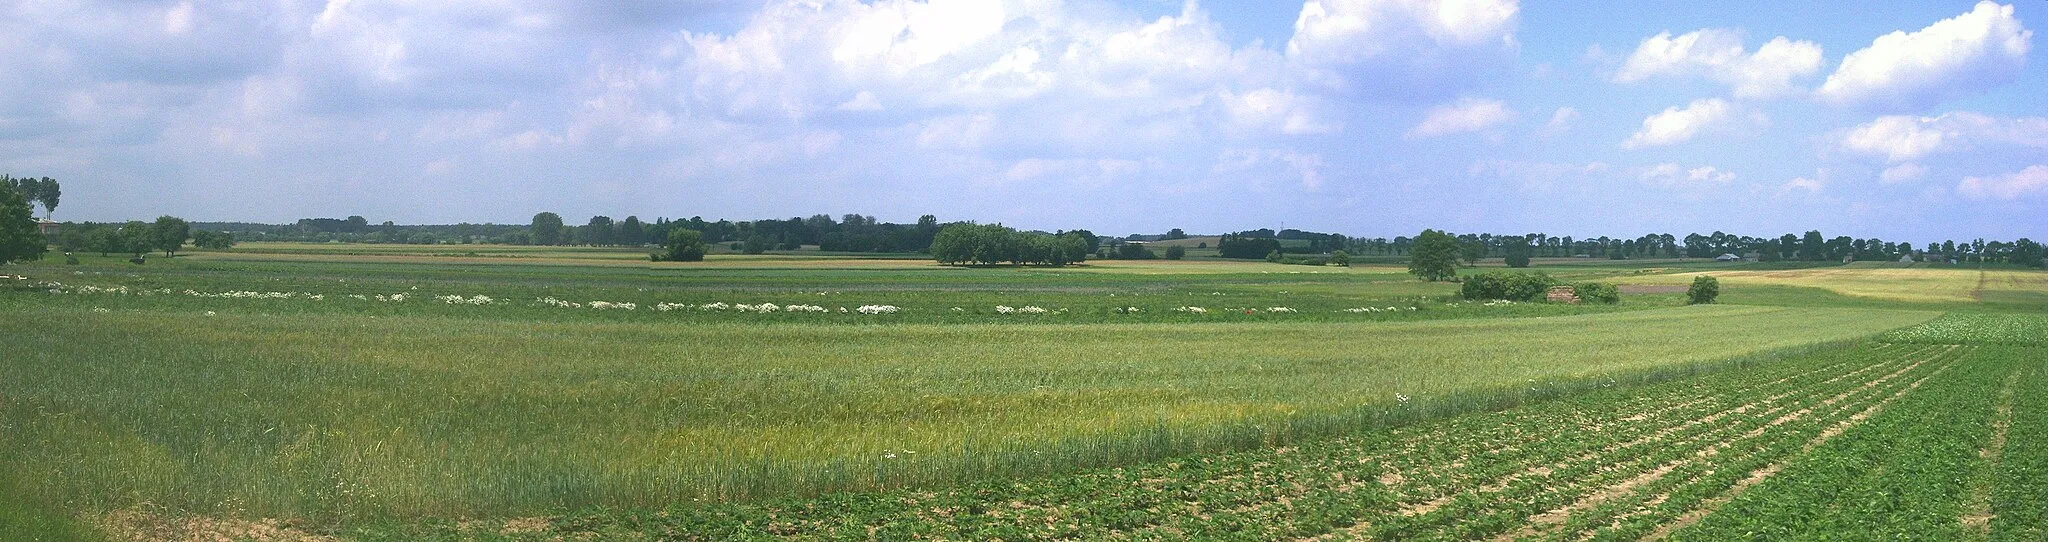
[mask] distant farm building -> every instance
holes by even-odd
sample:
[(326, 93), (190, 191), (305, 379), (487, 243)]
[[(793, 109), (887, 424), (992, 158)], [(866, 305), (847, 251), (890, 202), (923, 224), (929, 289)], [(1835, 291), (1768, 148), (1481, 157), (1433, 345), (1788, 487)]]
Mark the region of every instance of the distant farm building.
[(1915, 260), (1912, 255), (1908, 254), (1906, 255), (1902, 255), (1898, 262), (1899, 263), (1915, 263)]
[(1578, 304), (1580, 300), (1572, 286), (1556, 286), (1549, 289), (1547, 296), (1548, 302)]
[(1741, 261), (1742, 257), (1729, 253), (1725, 253), (1715, 258), (1716, 262), (1732, 262)]
[(60, 224), (46, 219), (38, 221), (38, 232), (45, 236), (54, 236), (59, 232)]

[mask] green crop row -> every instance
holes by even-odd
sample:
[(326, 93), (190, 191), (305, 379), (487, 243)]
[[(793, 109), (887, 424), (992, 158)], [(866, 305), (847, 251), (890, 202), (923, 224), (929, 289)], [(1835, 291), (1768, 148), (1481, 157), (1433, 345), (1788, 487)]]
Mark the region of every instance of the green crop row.
[[(1631, 389), (1604, 390), (1491, 414), (1465, 416), (1391, 430), (1245, 452), (1200, 455), (1075, 475), (979, 483), (949, 490), (843, 494), (762, 504), (715, 503), (677, 506), (657, 511), (589, 511), (556, 518), (531, 538), (586, 534), (622, 539), (1134, 539), (1192, 538), (1258, 540), (1322, 536), (1388, 538), (1471, 538), (1514, 533), (1531, 525), (1532, 516), (1577, 505), (1568, 520), (1520, 534), (1545, 537), (1617, 526), (1654, 526), (1687, 510), (1658, 508), (1665, 502), (1701, 503), (1719, 491), (1684, 491), (1729, 469), (1742, 475), (1795, 454), (1822, 432), (1895, 397), (1949, 366), (1961, 350), (1942, 346), (1886, 345), (1826, 351), (1754, 369)], [(453, 538), (477, 534), (456, 524), (369, 527), (351, 534), (369, 538)], [(1588, 503), (1589, 494), (1656, 472), (1667, 473), (1634, 491)]]
[(1945, 377), (1931, 380), (1917, 393), (1908, 395), (1865, 424), (1800, 457), (1776, 476), (1729, 502), (1727, 506), (1674, 538), (1680, 540), (1858, 538), (1953, 540), (1964, 538), (1963, 520), (1972, 470), (1980, 460), (1979, 450), (1990, 438), (1998, 388), (2021, 367), (2007, 350), (1980, 350), (1963, 360)]
[(1938, 319), (1919, 325), (1887, 333), (1883, 339), (1888, 341), (1933, 344), (1991, 344), (2037, 346), (2048, 346), (2048, 316), (2022, 314), (1960, 313), (1949, 313)]
[(2048, 366), (2043, 366), (2048, 352), (2037, 348), (2012, 348), (2004, 354), (2025, 371), (2014, 391), (2005, 442), (1996, 464), (1992, 466), (1994, 484), (1989, 494), (1991, 518), (1988, 527), (1993, 540), (2028, 541), (2048, 540)]

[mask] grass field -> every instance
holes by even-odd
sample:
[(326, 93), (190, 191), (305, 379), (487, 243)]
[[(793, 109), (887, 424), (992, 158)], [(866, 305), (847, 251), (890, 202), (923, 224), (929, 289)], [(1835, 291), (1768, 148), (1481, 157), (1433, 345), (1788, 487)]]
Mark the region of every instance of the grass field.
[[(1873, 383), (1881, 367), (1941, 368), (1984, 356), (2025, 364), (2040, 320), (2017, 315), (2048, 288), (2041, 272), (1868, 267), (1729, 270), (1695, 262), (1577, 262), (1544, 269), (1566, 279), (1674, 285), (1707, 268), (1723, 279), (1728, 305), (1688, 306), (1668, 288), (1626, 295), (1621, 305), (1498, 304), (1456, 300), (1455, 285), (1416, 282), (1394, 267), (1319, 268), (1250, 262), (1095, 262), (1079, 269), (954, 269), (911, 260), (719, 255), (704, 263), (651, 265), (617, 249), (391, 247), (306, 244), (198, 254), (136, 266), (90, 256), (80, 267), (48, 263), (0, 268), (0, 341), (0, 495), (0, 528), (36, 529), (60, 540), (91, 526), (158, 539), (191, 529), (271, 528), (374, 538), (463, 537), (463, 518), (552, 518), (530, 532), (661, 538), (660, 530), (800, 535), (743, 519), (763, 510), (841, 506), (842, 500), (1028, 479), (1075, 485), (1073, 472), (1215, 461), (1389, 438), (1425, 430), (1490, 432), (1487, 421), (1618, 403), (1646, 409), (1663, 390), (1697, 390), (1693, 376), (1754, 384), (1796, 373)], [(1680, 517), (1627, 511), (1605, 499), (1532, 524), (1523, 508), (1584, 498), (1563, 488), (1510, 508), (1478, 508), (1487, 525), (1383, 519), (1320, 532), (1262, 515), (1237, 515), (1238, 538), (1370, 532), (1376, 537), (1547, 534), (1570, 525), (1656, 525)], [(1071, 530), (928, 531), (953, 538), (1095, 536), (1111, 519), (1082, 513)], [(1384, 495), (1450, 495), (1491, 485), (1394, 485)], [(1771, 443), (1798, 443), (1826, 429), (1831, 413)], [(1372, 518), (1378, 507), (1313, 518)], [(1987, 504), (2015, 498), (1986, 485)], [(1882, 334), (1889, 347), (1851, 346)], [(1898, 391), (1903, 377), (1866, 388)], [(1592, 491), (1607, 477), (1574, 482)]]

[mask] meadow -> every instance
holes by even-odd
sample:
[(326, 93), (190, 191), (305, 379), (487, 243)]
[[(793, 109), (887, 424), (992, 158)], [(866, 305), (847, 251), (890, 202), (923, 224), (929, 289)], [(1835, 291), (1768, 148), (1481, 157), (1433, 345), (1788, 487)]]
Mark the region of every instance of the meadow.
[[(846, 537), (838, 528), (945, 538), (1084, 537), (1209, 533), (1202, 538), (1488, 536), (1549, 538), (1608, 531), (1643, 536), (1704, 506), (1752, 506), (1733, 493), (1680, 502), (1657, 494), (1742, 486), (1724, 464), (1671, 455), (1726, 448), (1738, 426), (1650, 425), (1600, 435), (1487, 445), (1502, 427), (1532, 431), (1569, 416), (1693, 420), (1748, 403), (1739, 419), (1811, 411), (1749, 438), (1768, 450), (1737, 465), (1783, 469), (1825, 447), (1813, 439), (1874, 406), (1958, 375), (2031, 387), (2042, 319), (2024, 314), (2045, 288), (2038, 271), (1850, 267), (1754, 269), (1698, 262), (1558, 262), (1542, 269), (1564, 278), (1640, 286), (1615, 306), (1457, 300), (1455, 285), (1417, 282), (1394, 266), (1316, 267), (1216, 260), (1099, 262), (1073, 269), (957, 269), (904, 259), (718, 255), (700, 265), (631, 261), (632, 250), (251, 244), (140, 265), (87, 256), (77, 267), (50, 262), (0, 268), (0, 449), (0, 524), (66, 538), (97, 529), (120, 536), (175, 537), (195, 524), (393, 539), (599, 534), (602, 538)], [(1010, 488), (1018, 483), (1129, 495), (1139, 489), (1098, 487), (1107, 473), (1282, 461), (1272, 454), (1473, 440), (1467, 452), (1417, 452), (1340, 482), (1376, 481), (1368, 507), (1233, 515), (1229, 531), (1209, 517), (1155, 511), (1121, 528), (1111, 509), (1056, 514), (1073, 528), (1040, 531), (999, 520), (967, 527), (872, 503), (950, 494), (962, 504), (1074, 498)], [(1672, 447), (1613, 472), (1485, 479), (1539, 463), (1455, 460), (1524, 447), (1542, 461), (1561, 461), (1655, 434)], [(1725, 304), (1689, 306), (1669, 286), (1702, 271), (1724, 278)], [(1627, 486), (1643, 499), (1589, 498), (1631, 474), (1685, 472)], [(1978, 482), (1988, 507), (2025, 494)], [(1967, 414), (1997, 407), (1982, 397), (1968, 407), (1924, 407)], [(1232, 476), (1206, 467), (1177, 477)], [(986, 516), (1047, 525), (1043, 516)], [(1175, 489), (1146, 499), (1195, 498)]]

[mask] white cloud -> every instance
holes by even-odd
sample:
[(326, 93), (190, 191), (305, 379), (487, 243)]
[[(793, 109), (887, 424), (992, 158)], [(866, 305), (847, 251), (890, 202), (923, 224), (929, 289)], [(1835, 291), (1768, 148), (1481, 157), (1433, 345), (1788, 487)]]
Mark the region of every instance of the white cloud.
[(1822, 191), (1824, 187), (1823, 181), (1808, 177), (1797, 177), (1780, 186), (1781, 193), (1799, 190), (1805, 191), (1809, 193), (1818, 193)]
[(1887, 110), (1920, 110), (1942, 101), (2013, 80), (2023, 67), (2032, 34), (2013, 14), (2013, 8), (1986, 0), (1978, 3), (1969, 13), (1942, 20), (1913, 33), (1897, 31), (1876, 38), (1870, 46), (1847, 55), (1816, 93), (1820, 99), (1836, 104)]
[(1287, 58), (1308, 77), (1331, 86), (1375, 95), (1411, 98), (1439, 95), (1446, 90), (1465, 87), (1485, 63), (1516, 50), (1514, 32), (1519, 6), (1515, 0), (1308, 0), (1301, 8), (1285, 50)]
[(1581, 116), (1577, 109), (1570, 107), (1559, 107), (1552, 115), (1542, 131), (1545, 136), (1552, 136), (1561, 135), (1570, 131), (1575, 121)]
[(2048, 193), (2048, 165), (2033, 165), (2015, 173), (1978, 177), (1974, 176), (1963, 179), (1957, 186), (1957, 192), (1971, 199), (1990, 199), (2013, 200), (2032, 194)]
[(1438, 106), (1431, 109), (1423, 121), (1406, 133), (1410, 139), (1429, 138), (1458, 133), (1481, 131), (1512, 120), (1517, 115), (1500, 100), (1464, 98), (1455, 102)]
[(1728, 29), (1702, 29), (1674, 37), (1666, 31), (1642, 41), (1613, 78), (1618, 82), (1631, 83), (1659, 76), (1704, 76), (1731, 85), (1736, 97), (1766, 97), (1787, 93), (1794, 89), (1793, 80), (1817, 73), (1822, 63), (1822, 48), (1813, 42), (1793, 41), (1781, 36), (1767, 42), (1752, 54), (1745, 50), (1740, 32)]
[(1242, 93), (1223, 91), (1218, 96), (1230, 118), (1241, 126), (1267, 128), (1277, 128), (1282, 134), (1314, 134), (1335, 132), (1340, 128), (1336, 123), (1322, 119), (1318, 114), (1312, 98), (1292, 92), (1266, 88), (1261, 88)]
[(1953, 112), (1936, 117), (1884, 116), (1851, 128), (1842, 134), (1841, 143), (1844, 148), (1857, 153), (1884, 157), (1891, 163), (1907, 162), (1933, 154), (1986, 144), (2001, 144), (2048, 149), (2048, 117), (2000, 118), (1973, 112)]
[(1670, 186), (1710, 184), (1725, 184), (1734, 180), (1737, 176), (1732, 172), (1723, 171), (1713, 166), (1705, 166), (1686, 168), (1675, 163), (1661, 163), (1656, 165), (1639, 169), (1638, 176), (1641, 180)]
[(852, 98), (847, 101), (840, 104), (835, 109), (842, 111), (881, 111), (883, 107), (873, 93), (866, 91), (861, 91)]
[(1724, 99), (1712, 98), (1696, 100), (1683, 109), (1672, 107), (1646, 118), (1642, 124), (1642, 128), (1622, 144), (1624, 148), (1632, 149), (1645, 147), (1669, 145), (1688, 141), (1703, 130), (1724, 122), (1729, 118), (1731, 107)]
[(1324, 181), (1322, 171), (1326, 165), (1320, 153), (1310, 153), (1287, 149), (1254, 149), (1225, 149), (1211, 168), (1212, 172), (1241, 172), (1259, 169), (1273, 168), (1296, 176), (1303, 191), (1312, 192), (1320, 190)]
[(1927, 171), (1925, 167), (1915, 163), (1908, 162), (1884, 169), (1879, 176), (1882, 184), (1897, 184), (1916, 180), (1924, 176)]

